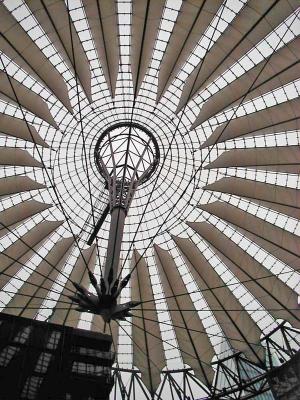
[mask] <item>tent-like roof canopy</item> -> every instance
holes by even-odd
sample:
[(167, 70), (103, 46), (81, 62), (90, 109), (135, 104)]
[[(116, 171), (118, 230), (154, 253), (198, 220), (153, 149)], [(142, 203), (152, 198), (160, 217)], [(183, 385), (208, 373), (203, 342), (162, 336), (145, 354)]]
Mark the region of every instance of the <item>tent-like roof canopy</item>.
[[(0, 164), (1, 307), (3, 312), (112, 334), (117, 355), (116, 370), (140, 374), (140, 395), (159, 393), (166, 400), (171, 390), (164, 387), (165, 372), (186, 369), (194, 380), (186, 393), (199, 393), (197, 398), (220, 388), (216, 383), (214, 362), (239, 352), (262, 372), (266, 365), (263, 337), (283, 322), (300, 329), (300, 313), (298, 304), (300, 255), (299, 201), (300, 143), (300, 71), (299, 62), (300, 4), (297, 0), (4, 0), (0, 5)], [(151, 174), (137, 188), (125, 221), (119, 277), (132, 273), (129, 285), (122, 291), (121, 302), (136, 300), (142, 302), (126, 321), (105, 324), (100, 316), (78, 312), (68, 296), (75, 293), (73, 281), (89, 288), (89, 269), (99, 280), (103, 273), (110, 225), (110, 215), (104, 215), (109, 196), (105, 180), (99, 171), (95, 154), (99, 138), (106, 131), (117, 132), (116, 156), (122, 164), (122, 151), (127, 152), (130, 165), (135, 163), (148, 136), (155, 138), (155, 148), (149, 155), (148, 165), (159, 154)], [(130, 150), (126, 138), (132, 126), (136, 126)], [(107, 152), (107, 162), (114, 162)], [(101, 151), (110, 151), (108, 144)]]

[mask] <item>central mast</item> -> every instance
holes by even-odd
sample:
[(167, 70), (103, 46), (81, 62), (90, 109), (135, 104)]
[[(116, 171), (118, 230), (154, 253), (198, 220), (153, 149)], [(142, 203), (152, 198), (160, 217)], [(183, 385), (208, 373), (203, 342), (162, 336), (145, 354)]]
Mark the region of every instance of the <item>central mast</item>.
[(157, 142), (152, 133), (137, 123), (119, 123), (108, 129), (100, 136), (95, 148), (95, 161), (100, 174), (105, 180), (105, 186), (108, 191), (108, 203), (88, 242), (90, 244), (96, 236), (107, 214), (111, 213), (111, 218), (107, 250), (103, 276), (99, 285), (90, 271), (90, 279), (97, 292), (97, 296), (93, 295), (79, 285), (74, 285), (82, 295), (71, 298), (78, 303), (80, 311), (88, 311), (102, 315), (105, 321), (112, 319), (121, 319), (128, 314), (129, 310), (136, 305), (131, 302), (117, 306), (117, 299), (121, 291), (127, 284), (130, 276), (125, 277), (123, 281), (119, 282), (118, 278), (121, 255), (121, 249), (126, 217), (135, 193), (138, 187), (150, 179), (159, 162), (159, 150)]

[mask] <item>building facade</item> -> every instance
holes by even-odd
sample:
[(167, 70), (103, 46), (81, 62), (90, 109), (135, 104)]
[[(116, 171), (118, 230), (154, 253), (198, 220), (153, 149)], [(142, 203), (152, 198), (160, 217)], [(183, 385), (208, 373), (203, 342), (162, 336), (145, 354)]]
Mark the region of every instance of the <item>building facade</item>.
[(2, 314), (0, 316), (0, 396), (1, 400), (16, 399), (76, 399), (103, 400), (108, 399), (113, 382), (111, 375), (111, 368), (115, 355), (110, 351), (111, 343), (111, 338), (107, 335), (29, 319)]

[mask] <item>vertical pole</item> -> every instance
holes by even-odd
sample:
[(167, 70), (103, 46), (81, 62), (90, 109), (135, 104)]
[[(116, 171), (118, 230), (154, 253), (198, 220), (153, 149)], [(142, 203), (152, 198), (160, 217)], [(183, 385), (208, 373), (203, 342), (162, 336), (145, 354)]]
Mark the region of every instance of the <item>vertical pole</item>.
[(293, 356), (293, 352), (290, 344), (285, 331), (285, 327), (284, 324), (281, 328), (281, 333), (283, 337), (284, 341), (285, 344), (288, 352), (288, 354), (291, 358)]
[(104, 279), (106, 287), (106, 294), (110, 294), (110, 291), (117, 277), (120, 258), (121, 247), (125, 221), (126, 213), (125, 209), (122, 207), (115, 207), (112, 211), (111, 215), (111, 219), (107, 251), (104, 272)]

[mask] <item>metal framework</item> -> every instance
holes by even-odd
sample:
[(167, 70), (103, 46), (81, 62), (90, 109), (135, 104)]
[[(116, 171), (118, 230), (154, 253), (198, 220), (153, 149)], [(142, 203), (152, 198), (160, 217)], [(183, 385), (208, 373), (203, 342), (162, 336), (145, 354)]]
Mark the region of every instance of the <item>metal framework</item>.
[[(265, 362), (261, 367), (245, 358), (242, 353), (238, 352), (214, 362), (215, 376), (212, 388), (204, 395), (199, 395), (208, 389), (195, 377), (191, 368), (180, 369), (168, 371), (162, 371), (162, 381), (154, 397), (149, 393), (142, 382), (139, 371), (135, 370), (115, 368), (113, 374), (115, 381), (115, 387), (112, 399), (117, 400), (120, 392), (122, 400), (139, 399), (149, 400), (154, 399), (162, 399), (161, 395), (167, 391), (171, 399), (186, 400), (207, 399), (234, 399), (238, 400), (259, 399), (263, 400), (277, 398), (273, 388), (273, 382), (271, 378), (277, 377), (277, 371), (289, 361), (295, 359), (298, 365), (300, 357), (300, 331), (293, 329), (283, 322), (261, 340), (266, 351)], [(282, 391), (289, 391), (285, 382), (278, 376), (279, 387), (276, 391), (280, 392), (280, 385)], [(300, 385), (299, 379), (297, 387)]]
[(125, 219), (137, 188), (151, 178), (159, 162), (159, 150), (157, 142), (152, 133), (142, 126), (136, 123), (119, 123), (111, 127), (102, 134), (96, 144), (95, 151), (95, 160), (100, 173), (104, 177), (109, 194), (109, 207), (111, 215), (111, 220), (106, 259), (106, 263), (104, 269), (104, 284), (106, 289), (105, 294), (112, 294), (112, 288), (119, 295), (121, 291), (118, 287), (117, 277), (119, 268), (121, 247), (123, 235)]
[[(137, 301), (132, 301), (118, 305), (117, 302), (122, 290), (126, 287), (130, 278), (130, 273), (119, 283), (118, 274), (121, 260), (120, 259), (125, 220), (135, 193), (139, 186), (147, 181), (155, 171), (159, 161), (159, 150), (157, 142), (153, 134), (139, 124), (133, 123), (120, 123), (111, 127), (101, 135), (95, 146), (95, 161), (100, 173), (104, 177), (109, 195), (109, 202), (100, 219), (102, 223), (110, 209), (111, 218), (104, 272), (99, 285), (93, 273), (89, 270), (89, 278), (96, 291), (96, 295), (92, 294), (85, 288), (75, 282), (73, 286), (80, 292), (75, 296), (68, 296), (71, 300), (79, 305), (78, 311), (100, 314), (107, 323), (113, 319), (124, 320), (132, 315), (130, 310), (141, 303)], [(97, 224), (94, 229), (89, 240), (91, 245), (91, 238), (95, 237), (101, 226)]]
[(111, 334), (117, 356), (115, 365), (116, 387), (114, 396), (157, 398), (234, 398), (268, 397), (269, 372), (278, 373), (271, 354), (284, 366), (298, 346), (293, 342), (300, 326), (298, 295), (300, 291), (299, 259), (300, 89), (299, 49), (300, 21), (299, 0), (71, 0), (5, 0), (0, 3), (0, 306), (7, 313)]

